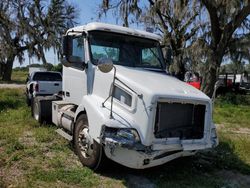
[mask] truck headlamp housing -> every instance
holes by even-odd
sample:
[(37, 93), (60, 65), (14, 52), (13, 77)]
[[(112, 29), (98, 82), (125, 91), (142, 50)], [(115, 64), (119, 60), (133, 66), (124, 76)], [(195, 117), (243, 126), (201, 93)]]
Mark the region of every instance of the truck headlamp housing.
[(101, 138), (104, 145), (110, 147), (111, 151), (112, 152), (115, 146), (118, 146), (130, 149), (140, 150), (145, 150), (146, 148), (141, 142), (140, 137), (138, 133), (135, 129), (131, 128), (113, 128), (104, 126), (102, 132)]
[(118, 129), (117, 133), (116, 134), (117, 136), (128, 140), (132, 140), (136, 142), (140, 142), (140, 138), (136, 130), (132, 129)]
[(105, 126), (103, 133), (103, 138), (112, 138), (114, 140), (123, 142), (138, 143), (140, 142), (140, 137), (138, 133), (135, 129), (129, 128), (113, 128), (107, 127)]

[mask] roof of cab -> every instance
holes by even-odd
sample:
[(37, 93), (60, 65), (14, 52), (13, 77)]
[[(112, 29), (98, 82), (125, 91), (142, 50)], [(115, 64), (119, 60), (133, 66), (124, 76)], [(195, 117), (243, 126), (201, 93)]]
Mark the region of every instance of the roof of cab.
[(116, 25), (109, 24), (97, 22), (94, 22), (90, 23), (86, 24), (88, 25), (79, 26), (69, 29), (68, 32), (71, 31), (97, 31), (95, 30), (102, 31), (106, 31), (118, 33), (135, 36), (152, 39), (155, 40), (159, 41), (162, 39), (161, 36), (148, 32), (140, 30), (124, 27)]

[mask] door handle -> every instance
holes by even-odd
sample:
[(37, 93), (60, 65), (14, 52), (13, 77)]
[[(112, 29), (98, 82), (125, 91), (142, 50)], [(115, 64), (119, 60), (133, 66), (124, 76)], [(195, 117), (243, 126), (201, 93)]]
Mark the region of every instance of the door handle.
[(69, 97), (70, 97), (70, 92), (66, 92), (66, 96)]
[(59, 84), (57, 83), (55, 83), (54, 86), (59, 86)]

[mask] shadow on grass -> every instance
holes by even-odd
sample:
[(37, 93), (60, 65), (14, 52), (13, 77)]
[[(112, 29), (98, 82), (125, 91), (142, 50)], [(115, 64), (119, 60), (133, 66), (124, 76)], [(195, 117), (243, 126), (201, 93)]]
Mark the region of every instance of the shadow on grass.
[(17, 108), (22, 106), (23, 104), (23, 102), (21, 101), (9, 100), (7, 101), (0, 101), (0, 112), (5, 110), (8, 109), (17, 109)]
[[(174, 160), (163, 165), (147, 169), (141, 170), (136, 170), (127, 168), (115, 163), (110, 161), (108, 167), (100, 172), (99, 173), (104, 176), (120, 180), (122, 180), (126, 186), (131, 187), (143, 187), (148, 185), (148, 181), (152, 183), (157, 186), (162, 187), (168, 186), (175, 187), (219, 187), (223, 186), (225, 182), (224, 182), (222, 177), (217, 177), (217, 173), (223, 170), (233, 171), (237, 171), (246, 175), (250, 175), (250, 166), (242, 161), (234, 152), (233, 148), (226, 142), (222, 142), (216, 149), (198, 153), (194, 156), (181, 158)], [(142, 179), (142, 181), (136, 183), (133, 181), (138, 181), (138, 179)], [(143, 181), (146, 179), (147, 181)]]

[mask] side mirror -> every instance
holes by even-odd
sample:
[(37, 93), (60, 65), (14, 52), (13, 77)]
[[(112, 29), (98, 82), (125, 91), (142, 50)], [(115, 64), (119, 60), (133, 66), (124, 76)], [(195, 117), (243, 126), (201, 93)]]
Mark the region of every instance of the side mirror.
[(113, 61), (109, 58), (100, 58), (98, 61), (98, 62), (97, 66), (100, 71), (104, 73), (107, 73), (109, 72), (113, 69), (114, 65), (113, 67)]
[(62, 64), (67, 67), (71, 67), (69, 66), (80, 68), (78, 69), (83, 69), (85, 68), (84, 57), (84, 44), (83, 35), (77, 36), (77, 37), (73, 35), (67, 35), (63, 37), (62, 43), (63, 51), (62, 53), (64, 57), (62, 60)]
[(64, 35), (66, 36), (63, 36), (62, 44), (63, 50), (62, 54), (67, 57), (67, 56), (71, 56), (72, 54), (72, 48), (73, 40), (73, 36), (68, 35)]

